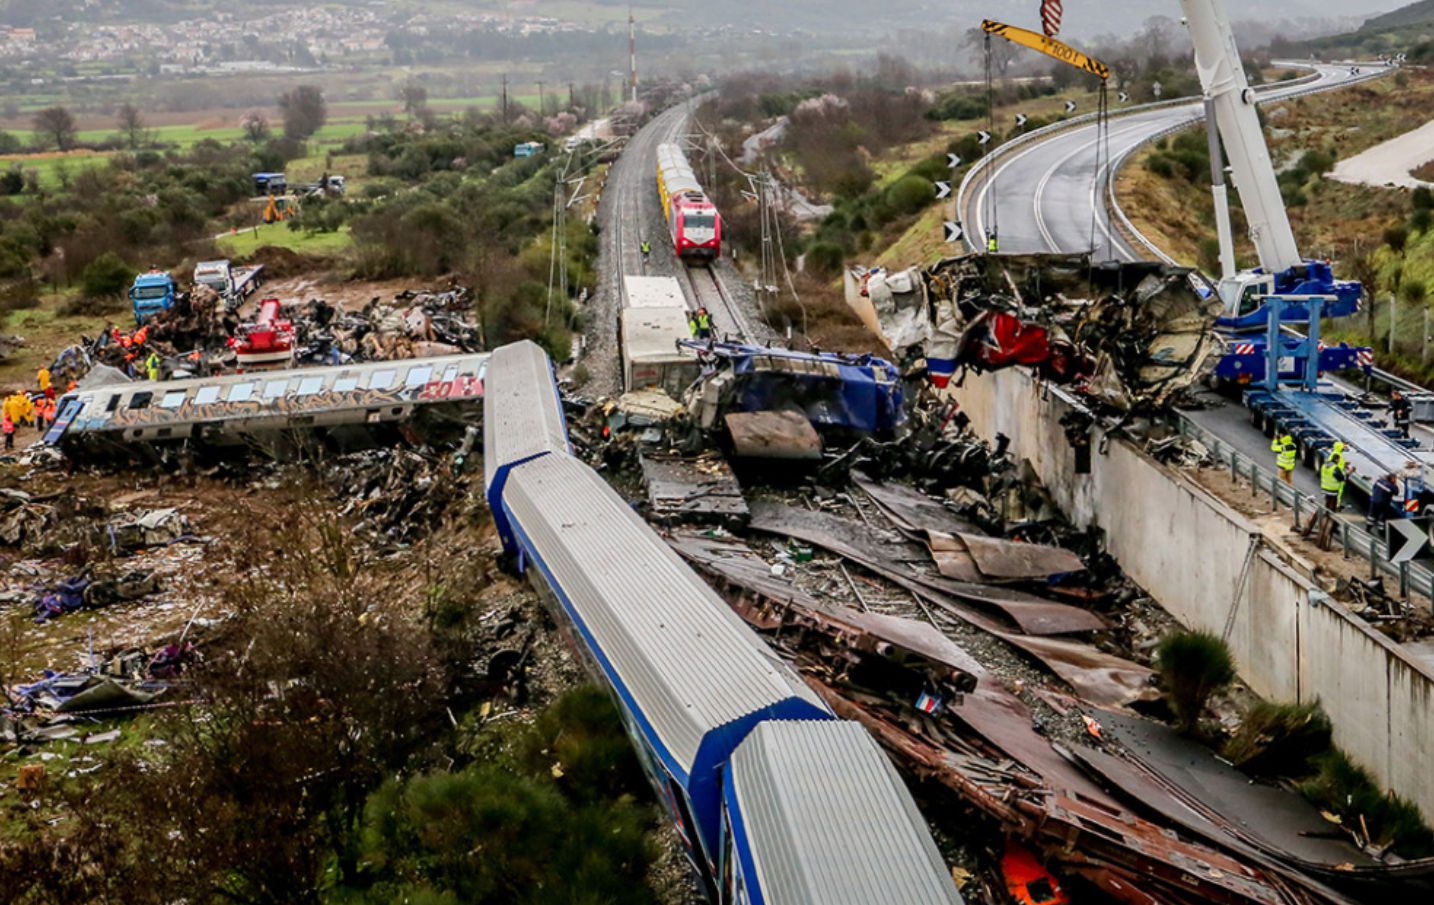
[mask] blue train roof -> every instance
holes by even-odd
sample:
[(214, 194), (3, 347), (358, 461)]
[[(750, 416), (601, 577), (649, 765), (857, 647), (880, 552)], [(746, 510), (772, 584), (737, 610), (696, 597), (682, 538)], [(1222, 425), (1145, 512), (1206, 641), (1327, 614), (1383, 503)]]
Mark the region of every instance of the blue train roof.
[[(664, 759), (684, 781), (711, 759), (713, 736), (756, 715), (822, 718), (830, 715), (824, 704), (670, 548), (594, 470), (566, 455), (547, 455), (514, 467), (508, 476), (502, 503), (588, 642), (598, 653), (616, 689), (650, 726)], [(729, 751), (741, 738), (733, 738), (724, 747)]]

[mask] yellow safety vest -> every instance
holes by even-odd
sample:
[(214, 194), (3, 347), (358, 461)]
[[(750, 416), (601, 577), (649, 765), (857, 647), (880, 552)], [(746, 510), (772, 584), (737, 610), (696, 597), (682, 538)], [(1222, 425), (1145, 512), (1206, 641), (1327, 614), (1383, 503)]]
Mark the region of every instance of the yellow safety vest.
[[(1320, 477), (1321, 490), (1325, 493), (1342, 493), (1344, 482), (1341, 463), (1332, 455), (1321, 468)], [(1339, 476), (1335, 472), (1340, 472)]]
[(1278, 438), (1271, 444), (1271, 450), (1277, 453), (1277, 468), (1288, 471), (1294, 469), (1298, 458), (1297, 446), (1293, 442), (1286, 444)]
[(998, 240), (994, 236), (988, 239), (987, 249), (988, 247), (988, 253), (997, 253), (998, 249)]

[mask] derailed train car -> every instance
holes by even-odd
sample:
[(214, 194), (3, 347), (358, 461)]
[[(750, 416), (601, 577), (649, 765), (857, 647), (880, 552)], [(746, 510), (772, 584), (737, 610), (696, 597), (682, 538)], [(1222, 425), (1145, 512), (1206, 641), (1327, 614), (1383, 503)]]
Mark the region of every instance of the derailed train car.
[(612, 692), (641, 761), (713, 902), (779, 905), (880, 905), (954, 905), (962, 901), (906, 788), (866, 731), (836, 718), (819, 698), (741, 621), (596, 472), (569, 454), (562, 413), (547, 357), (535, 344), (524, 342), (497, 349), (490, 364), (485, 409), (485, 480), (488, 499), (507, 549), (546, 595), (589, 666)]
[(488, 352), (160, 381), (130, 381), (113, 371), (114, 382), (102, 382), (98, 369), (80, 387), (59, 399), (56, 420), (43, 438), (73, 458), (104, 458), (116, 452), (157, 451), (182, 445), (213, 448), (257, 446), (279, 456), (301, 438), (339, 447), (369, 445), (390, 432), (427, 433), (463, 432), (468, 411), (482, 396)]

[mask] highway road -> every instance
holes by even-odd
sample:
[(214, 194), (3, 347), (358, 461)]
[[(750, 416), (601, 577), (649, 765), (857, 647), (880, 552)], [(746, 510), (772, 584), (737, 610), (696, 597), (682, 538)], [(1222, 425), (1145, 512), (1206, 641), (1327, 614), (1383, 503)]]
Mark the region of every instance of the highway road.
[[(974, 248), (982, 245), (987, 231), (993, 224), (997, 229), (1001, 253), (1093, 252), (1097, 259), (1139, 260), (1147, 257), (1113, 228), (1103, 198), (1110, 165), (1157, 136), (1203, 120), (1203, 106), (1199, 99), (1111, 117), (1108, 128), (1108, 140), (1102, 143), (1095, 123), (1076, 126), (1004, 153), (997, 149), (992, 161), (969, 185), (959, 204), (968, 242)], [(1316, 80), (1297, 84), (1276, 83), (1258, 88), (1262, 104), (1313, 91), (1334, 89), (1382, 74), (1383, 68), (1362, 65), (1360, 75), (1352, 75), (1350, 64), (1309, 64), (1316, 70)]]

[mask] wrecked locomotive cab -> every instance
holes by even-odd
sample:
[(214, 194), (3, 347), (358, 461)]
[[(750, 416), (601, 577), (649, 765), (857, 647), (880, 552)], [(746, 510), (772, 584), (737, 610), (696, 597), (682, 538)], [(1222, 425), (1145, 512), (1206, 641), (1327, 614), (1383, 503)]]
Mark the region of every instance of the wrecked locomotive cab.
[(1075, 387), (1104, 404), (1123, 411), (1166, 404), (1172, 395), (1198, 381), (1217, 344), (1211, 330), (1219, 313), (1218, 304), (1199, 295), (1190, 283), (1189, 270), (1151, 263), (1092, 263), (1087, 255), (999, 256), (970, 255), (941, 261), (925, 271), (854, 271), (848, 275), (848, 302), (901, 361), (924, 358), (932, 383), (943, 387), (960, 367), (986, 371), (1017, 365), (1033, 366), (1043, 378)]
[[(892, 436), (905, 423), (904, 390), (899, 371), (887, 361), (868, 355), (855, 356), (832, 353), (808, 353), (731, 343), (687, 341), (681, 344), (697, 353), (703, 367), (702, 376), (689, 389), (684, 400), (694, 425), (704, 431), (727, 431), (740, 455), (763, 458), (818, 459), (824, 437)], [(757, 419), (742, 417), (760, 414), (771, 416)]]

